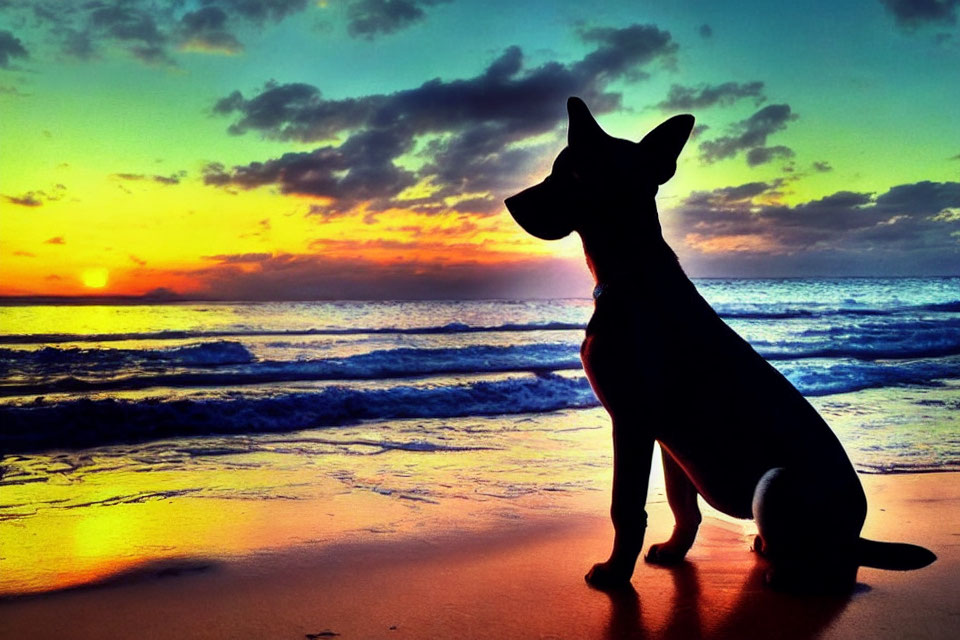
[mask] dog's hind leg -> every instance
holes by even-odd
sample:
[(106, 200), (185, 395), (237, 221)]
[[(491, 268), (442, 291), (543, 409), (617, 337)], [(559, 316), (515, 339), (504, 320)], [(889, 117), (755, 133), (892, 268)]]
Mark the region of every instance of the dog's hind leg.
[(611, 517), (615, 532), (613, 549), (607, 561), (595, 564), (585, 577), (588, 583), (598, 588), (614, 588), (628, 584), (634, 570), (636, 561), (642, 549), (647, 517), (644, 509), (652, 460), (654, 438), (638, 434), (633, 423), (625, 427), (614, 419), (613, 429), (614, 437), (614, 472), (611, 508)]
[(769, 585), (782, 590), (826, 592), (851, 590), (855, 584), (857, 571), (856, 547), (865, 515), (865, 506), (841, 487), (831, 486), (820, 478), (814, 470), (775, 468), (765, 473), (757, 484), (753, 500), (753, 514), (759, 531), (760, 543), (757, 547), (770, 562), (771, 568), (767, 575)]
[(698, 491), (682, 468), (670, 454), (661, 447), (667, 499), (675, 519), (675, 526), (671, 537), (666, 542), (652, 545), (644, 559), (649, 563), (665, 565), (680, 563), (694, 542), (701, 520), (701, 515), (697, 501)]

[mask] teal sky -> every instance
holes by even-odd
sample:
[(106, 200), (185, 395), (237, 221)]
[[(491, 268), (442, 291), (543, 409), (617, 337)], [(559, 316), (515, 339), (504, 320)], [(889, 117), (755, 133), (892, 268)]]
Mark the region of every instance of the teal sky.
[(523, 235), (502, 207), (502, 199), (543, 176), (564, 143), (566, 94), (581, 94), (610, 134), (635, 139), (673, 113), (693, 112), (699, 127), (684, 151), (677, 176), (660, 190), (659, 203), (664, 233), (690, 274), (699, 276), (942, 275), (960, 274), (960, 0), (866, 0), (854, 3), (569, 2), (471, 2), (464, 0), (243, 0), (76, 2), (0, 0), (0, 268), (3, 294), (145, 293), (152, 289), (243, 298), (377, 296), (581, 295), (586, 278), (575, 237), (550, 245)]

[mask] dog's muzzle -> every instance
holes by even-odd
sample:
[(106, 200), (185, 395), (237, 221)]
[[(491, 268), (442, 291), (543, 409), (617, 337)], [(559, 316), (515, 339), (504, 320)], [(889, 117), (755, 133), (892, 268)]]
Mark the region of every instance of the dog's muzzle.
[(570, 221), (570, 202), (562, 198), (549, 177), (542, 182), (506, 199), (504, 203), (514, 219), (525, 231), (538, 238), (546, 240), (556, 240), (564, 237), (573, 231), (573, 225)]

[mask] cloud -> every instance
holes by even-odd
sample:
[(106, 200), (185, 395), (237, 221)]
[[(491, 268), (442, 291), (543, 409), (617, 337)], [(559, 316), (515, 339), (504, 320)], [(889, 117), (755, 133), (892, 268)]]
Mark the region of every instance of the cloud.
[(307, 195), (333, 199), (346, 208), (351, 208), (365, 201), (389, 199), (416, 182), (414, 173), (394, 165), (393, 159), (412, 149), (412, 139), (389, 129), (370, 129), (353, 135), (340, 147), (326, 146), (310, 152), (292, 152), (275, 159), (236, 167), (228, 173), (222, 165), (210, 164), (204, 168), (204, 182), (209, 185), (230, 185), (248, 189), (270, 184), (277, 184), (283, 193)]
[[(737, 156), (742, 151), (748, 151), (748, 163), (752, 166), (766, 162), (778, 157), (789, 157), (794, 154), (789, 148), (782, 146), (764, 149), (767, 137), (786, 128), (787, 123), (797, 118), (788, 104), (773, 104), (762, 108), (749, 117), (730, 126), (728, 135), (700, 143), (701, 158), (706, 164)], [(751, 158), (749, 151), (755, 152)]]
[(713, 30), (710, 25), (705, 23), (699, 27), (698, 32), (701, 37), (705, 39), (711, 38), (713, 34)]
[(174, 185), (179, 184), (186, 175), (186, 171), (179, 171), (168, 176), (158, 175), (152, 175), (132, 173), (117, 173), (111, 174), (114, 178), (125, 181), (152, 181), (164, 185)]
[[(782, 181), (759, 182), (692, 194), (674, 211), (665, 215), (683, 241), (691, 261), (716, 273), (739, 269), (759, 269), (763, 262), (758, 258), (766, 256), (767, 275), (792, 272), (809, 273), (826, 265), (840, 275), (867, 275), (871, 264), (890, 273), (955, 273), (960, 263), (960, 183), (926, 181), (895, 186), (880, 194), (841, 191), (819, 199), (791, 206), (784, 205), (780, 200)], [(758, 259), (737, 266), (736, 261), (750, 254)], [(845, 268), (841, 256), (849, 262)]]
[(879, 0), (893, 16), (899, 26), (910, 29), (927, 24), (954, 25), (957, 21), (957, 12), (960, 5), (960, 0)]
[(13, 196), (1, 195), (9, 203), (16, 205), (28, 207), (37, 207), (42, 206), (43, 203), (39, 196), (41, 192), (36, 192), (32, 191), (26, 193), (21, 196)]
[(794, 151), (788, 147), (780, 145), (769, 147), (756, 147), (749, 149), (746, 156), (747, 163), (750, 167), (768, 163), (773, 160), (779, 158), (785, 159), (794, 157)]
[(160, 29), (154, 16), (149, 10), (139, 8), (131, 3), (104, 5), (93, 4), (87, 18), (87, 30), (86, 35), (88, 39), (93, 36), (118, 42), (128, 44), (128, 51), (142, 61), (150, 64), (167, 65), (175, 64), (166, 51), (168, 36)]
[(672, 65), (672, 56), (676, 53), (678, 46), (672, 41), (670, 33), (648, 24), (635, 24), (624, 28), (600, 27), (580, 30), (579, 35), (584, 42), (596, 44), (597, 48), (582, 60), (574, 65), (573, 70), (576, 75), (594, 76), (611, 80), (624, 76), (634, 80), (647, 76), (639, 67), (659, 58)]
[(41, 206), (46, 202), (54, 202), (60, 200), (64, 197), (66, 190), (65, 185), (59, 183), (54, 185), (47, 190), (35, 190), (29, 191), (20, 196), (16, 196), (0, 195), (5, 200), (11, 204), (28, 207), (37, 207)]
[(44, 244), (59, 245), (65, 245), (66, 243), (64, 237), (60, 236), (55, 236), (57, 237), (52, 237), (44, 241)]
[(379, 35), (390, 34), (410, 26), (414, 23), (424, 19), (425, 15), (424, 7), (444, 3), (450, 0), (355, 0), (347, 6), (347, 26), (350, 36), (371, 39)]
[[(99, 0), (87, 2), (61, 2), (54, 0), (32, 0), (28, 2), (5, 2), (0, 0), (0, 12), (21, 23), (29, 20), (47, 29), (63, 54), (84, 61), (104, 57), (118, 47), (148, 65), (176, 66), (175, 52), (236, 55), (244, 51), (244, 45), (236, 34), (259, 32), (269, 23), (278, 23), (309, 8), (313, 4), (307, 0), (202, 0), (190, 2), (157, 2), (153, 0)], [(426, 18), (426, 9), (450, 0), (345, 0), (345, 26), (350, 36), (368, 39), (402, 30)], [(7, 67), (10, 58), (28, 56), (23, 44), (8, 31), (0, 31), (0, 67)]]
[(11, 58), (28, 58), (29, 55), (21, 40), (15, 36), (10, 31), (4, 30), (0, 30), (0, 67), (5, 68), (9, 68)]
[[(620, 107), (621, 93), (607, 89), (611, 82), (643, 77), (646, 65), (671, 60), (677, 48), (669, 33), (650, 25), (633, 25), (620, 29), (598, 28), (582, 30), (577, 34), (594, 48), (579, 60), (569, 63), (550, 62), (526, 69), (521, 48), (508, 47), (479, 74), (471, 78), (447, 81), (435, 79), (408, 90), (327, 101), (316, 87), (303, 83), (281, 84), (271, 82), (250, 99), (237, 90), (216, 102), (213, 112), (235, 118), (227, 130), (236, 136), (254, 130), (269, 138), (307, 142), (331, 141), (309, 152), (292, 152), (275, 159), (228, 168), (213, 163), (205, 171), (206, 184), (249, 189), (273, 183), (283, 192), (327, 198), (333, 202), (323, 208), (330, 216), (365, 202), (373, 209), (402, 206), (424, 212), (449, 211), (445, 198), (468, 196), (470, 205), (486, 213), (501, 209), (502, 196), (527, 181), (529, 172), (542, 157), (542, 148), (531, 140), (555, 130), (565, 117), (563, 106), (569, 95), (584, 96), (595, 113), (607, 113)], [(399, 200), (402, 191), (416, 184), (430, 185), (430, 195)], [(414, 169), (396, 162), (403, 156), (416, 159), (420, 166)], [(331, 143), (345, 137), (341, 145)]]
[(199, 281), (199, 290), (194, 295), (205, 298), (242, 300), (393, 299), (466, 299), (548, 297), (582, 295), (591, 289), (589, 275), (580, 260), (512, 258), (491, 263), (466, 259), (455, 261), (416, 259), (394, 259), (380, 261), (340, 254), (336, 256), (280, 253), (276, 254), (246, 254), (209, 256), (212, 265), (178, 274)]
[(820, 173), (825, 173), (833, 171), (833, 167), (826, 161), (814, 161), (812, 165), (813, 170)]
[(309, 4), (308, 0), (204, 0), (203, 5), (218, 5), (233, 14), (261, 25), (268, 20), (279, 21), (290, 15), (303, 11)]
[(244, 48), (237, 38), (226, 29), (228, 15), (222, 8), (215, 6), (207, 6), (192, 12), (187, 13), (182, 16), (180, 22), (180, 48), (184, 50), (201, 51), (217, 53), (234, 54), (240, 53)]
[(271, 253), (246, 253), (244, 254), (218, 254), (201, 257), (202, 259), (219, 263), (220, 264), (237, 264), (258, 263), (270, 260), (274, 255)]
[(68, 56), (85, 61), (90, 60), (96, 57), (96, 50), (91, 36), (89, 33), (70, 28), (57, 29), (61, 39), (61, 51)]
[(717, 85), (702, 84), (695, 87), (687, 87), (675, 84), (671, 86), (667, 98), (655, 106), (665, 111), (690, 111), (718, 105), (726, 106), (745, 98), (753, 98), (755, 104), (760, 105), (766, 99), (763, 93), (764, 83), (759, 81), (741, 84), (734, 82), (728, 82)]

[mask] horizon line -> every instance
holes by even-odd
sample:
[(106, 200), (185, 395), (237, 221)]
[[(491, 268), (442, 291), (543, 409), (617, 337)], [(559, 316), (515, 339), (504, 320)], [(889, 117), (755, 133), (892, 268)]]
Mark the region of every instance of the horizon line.
[[(0, 307), (38, 305), (99, 305), (147, 304), (152, 305), (190, 303), (219, 304), (292, 303), (325, 302), (389, 302), (464, 301), (551, 300), (564, 300), (591, 299), (590, 291), (581, 296), (529, 296), (438, 298), (417, 297), (403, 298), (372, 297), (362, 298), (305, 297), (299, 298), (218, 298), (166, 292), (162, 294), (150, 293), (143, 294), (39, 295), (0, 295)], [(691, 280), (749, 280), (762, 281), (811, 280), (896, 280), (919, 279), (947, 279), (960, 278), (960, 274), (936, 275), (860, 276), (842, 275), (745, 277), (741, 276), (691, 276)]]

